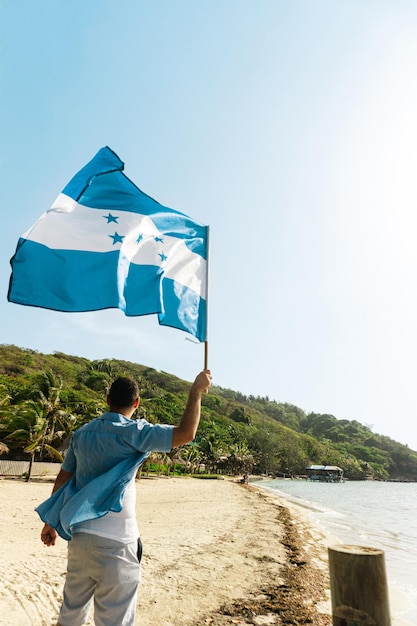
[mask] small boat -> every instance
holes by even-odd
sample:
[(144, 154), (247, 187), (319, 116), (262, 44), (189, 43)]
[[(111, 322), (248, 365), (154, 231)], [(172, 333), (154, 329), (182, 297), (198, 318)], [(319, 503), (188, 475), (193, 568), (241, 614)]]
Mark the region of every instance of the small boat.
[(336, 466), (322, 465), (312, 465), (306, 468), (308, 479), (312, 481), (323, 482), (344, 482), (343, 469)]

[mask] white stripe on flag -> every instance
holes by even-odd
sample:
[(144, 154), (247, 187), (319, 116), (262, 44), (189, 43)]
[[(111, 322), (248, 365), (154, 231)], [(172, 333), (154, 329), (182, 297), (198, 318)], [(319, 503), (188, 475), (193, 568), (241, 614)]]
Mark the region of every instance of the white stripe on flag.
[(26, 239), (43, 245), (50, 249), (109, 253), (118, 249), (124, 258), (137, 265), (147, 265), (160, 266), (164, 271), (164, 275), (189, 288), (204, 298), (206, 297), (206, 261), (199, 255), (192, 252), (182, 239), (161, 234), (150, 217), (126, 211), (96, 209), (81, 205), (65, 194), (60, 194), (50, 210), (44, 213), (39, 219), (22, 237)]

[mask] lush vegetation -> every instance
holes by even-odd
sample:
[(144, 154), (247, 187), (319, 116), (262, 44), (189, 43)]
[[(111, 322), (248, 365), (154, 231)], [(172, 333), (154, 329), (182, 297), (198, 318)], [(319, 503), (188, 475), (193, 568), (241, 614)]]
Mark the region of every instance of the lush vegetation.
[[(247, 396), (232, 390), (214, 387), (202, 398), (202, 416), (196, 442), (173, 451), (168, 455), (152, 455), (143, 471), (170, 471), (239, 474), (247, 472), (275, 475), (304, 475), (306, 467), (311, 464), (337, 465), (343, 468), (348, 479), (417, 480), (417, 453), (385, 436), (376, 434), (368, 427), (356, 421), (340, 420), (331, 415), (309, 414), (288, 403), (281, 403), (262, 397)], [(114, 359), (95, 361), (59, 353), (48, 355), (4, 344), (0, 348), (0, 440), (9, 447), (9, 455), (19, 458), (61, 460), (73, 430), (106, 410), (105, 395), (113, 379), (119, 375), (132, 376), (138, 381), (141, 391), (141, 402), (136, 416), (152, 422), (179, 423), (190, 384), (170, 374), (137, 364)]]

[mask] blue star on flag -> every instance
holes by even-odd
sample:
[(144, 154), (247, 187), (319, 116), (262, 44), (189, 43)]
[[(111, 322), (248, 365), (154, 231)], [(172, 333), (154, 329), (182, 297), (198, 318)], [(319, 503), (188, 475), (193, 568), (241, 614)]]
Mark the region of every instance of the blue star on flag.
[(115, 245), (117, 243), (122, 243), (124, 238), (125, 237), (120, 235), (116, 232), (115, 231), (114, 235), (109, 235), (109, 237), (113, 239), (113, 245)]
[(107, 223), (109, 223), (113, 222), (117, 223), (119, 218), (118, 216), (114, 216), (109, 212), (110, 213), (106, 216), (103, 216), (103, 218), (107, 219)]

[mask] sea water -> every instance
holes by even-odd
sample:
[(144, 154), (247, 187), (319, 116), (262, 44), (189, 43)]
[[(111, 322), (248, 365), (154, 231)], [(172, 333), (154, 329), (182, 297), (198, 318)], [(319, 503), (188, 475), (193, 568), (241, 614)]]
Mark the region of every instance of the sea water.
[(417, 483), (400, 483), (365, 481), (348, 481), (340, 483), (328, 483), (305, 480), (276, 479), (259, 482), (259, 486), (275, 493), (308, 510), (312, 522), (339, 540), (340, 544), (358, 545), (382, 549), (384, 552), (390, 596), (404, 598), (400, 605), (400, 617), (407, 623), (417, 625)]

